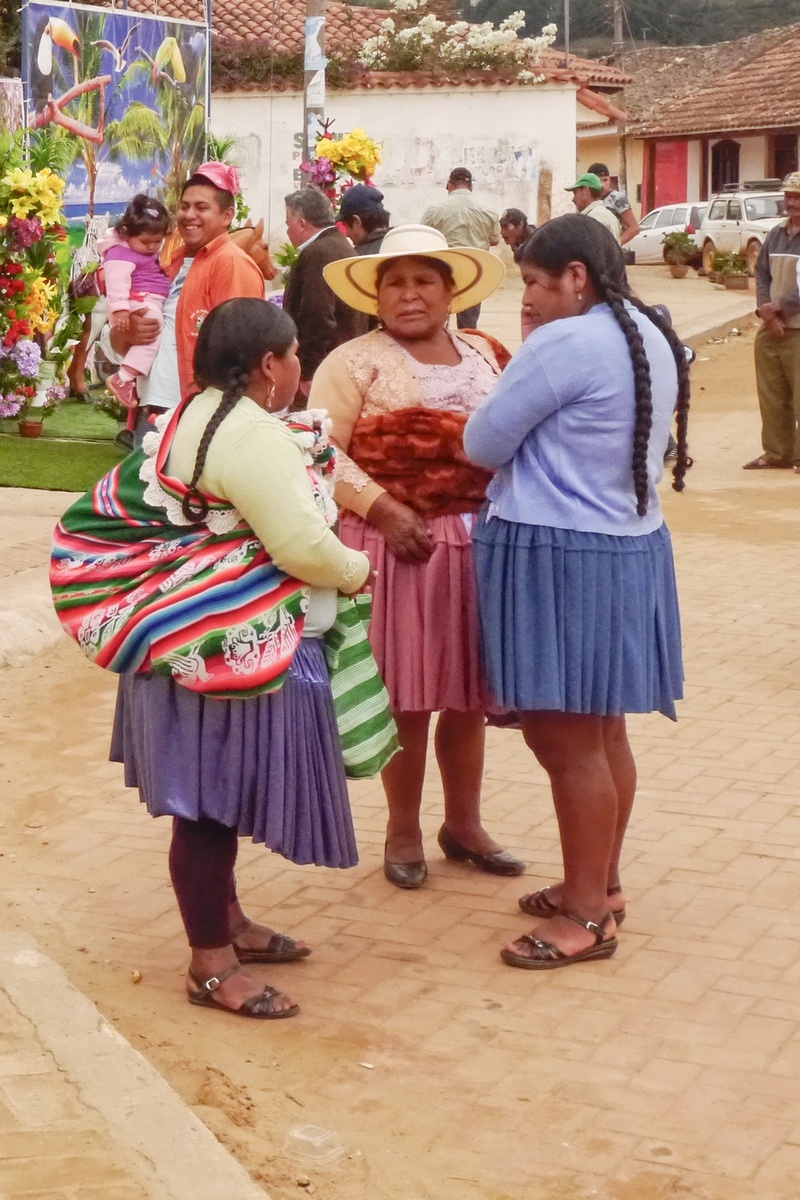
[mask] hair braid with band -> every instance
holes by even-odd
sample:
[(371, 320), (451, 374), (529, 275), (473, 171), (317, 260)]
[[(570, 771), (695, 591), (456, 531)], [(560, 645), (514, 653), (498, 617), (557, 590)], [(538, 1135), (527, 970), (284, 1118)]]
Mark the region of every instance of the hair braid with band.
[(648, 445), (652, 424), (652, 395), (650, 365), (645, 351), (643, 339), (635, 322), (625, 307), (625, 296), (607, 273), (601, 273), (598, 277), (598, 282), (608, 304), (627, 341), (634, 372), (635, 398), (635, 415), (633, 441), (632, 466), (638, 515), (643, 517), (647, 513), (649, 488), (647, 464)]
[(684, 345), (670, 322), (664, 319), (657, 310), (644, 304), (640, 299), (631, 293), (626, 297), (634, 307), (656, 325), (668, 342), (675, 358), (678, 377), (678, 395), (676, 409), (677, 457), (673, 471), (673, 489), (679, 492), (685, 489), (684, 479), (687, 472), (694, 464), (688, 453), (688, 425), (691, 391), (689, 363)]
[(216, 388), (222, 390), (222, 397), (201, 438), (188, 491), (181, 504), (183, 515), (193, 524), (204, 523), (209, 511), (208, 501), (198, 486), (212, 438), (225, 418), (231, 413), (245, 393), (249, 380), (266, 354), (271, 353), (277, 358), (284, 358), (295, 343), (296, 327), (286, 313), (267, 301), (253, 298), (237, 298), (225, 302), (212, 310), (202, 323), (195, 351), (194, 370), (196, 380), (201, 389)]
[(240, 365), (233, 365), (220, 403), (211, 418), (200, 441), (192, 477), (188, 487), (188, 491), (181, 504), (182, 511), (187, 520), (197, 524), (201, 523), (206, 519), (209, 509), (208, 501), (198, 487), (198, 482), (203, 470), (207, 454), (212, 438), (224, 419), (233, 409), (244, 394), (250, 370)]

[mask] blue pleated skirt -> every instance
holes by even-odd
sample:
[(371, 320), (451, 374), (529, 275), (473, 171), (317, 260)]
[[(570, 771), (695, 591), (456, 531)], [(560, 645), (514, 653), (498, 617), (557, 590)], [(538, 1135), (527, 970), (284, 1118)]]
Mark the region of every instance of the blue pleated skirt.
[(648, 536), (615, 536), (514, 523), (488, 516), (484, 507), (473, 533), (473, 551), (477, 580), (482, 646), (489, 686), (498, 704), (519, 711), (550, 711), (610, 715), (658, 711), (676, 720), (675, 701), (684, 695), (680, 621), (670, 535), (664, 524)]
[(150, 815), (214, 819), (295, 862), (345, 868), (357, 864), (358, 857), (327, 667), (320, 638), (301, 640), (285, 683), (279, 692), (238, 700), (206, 698), (161, 675), (124, 673), (120, 679), (110, 758), (124, 764), (126, 786), (137, 787)]

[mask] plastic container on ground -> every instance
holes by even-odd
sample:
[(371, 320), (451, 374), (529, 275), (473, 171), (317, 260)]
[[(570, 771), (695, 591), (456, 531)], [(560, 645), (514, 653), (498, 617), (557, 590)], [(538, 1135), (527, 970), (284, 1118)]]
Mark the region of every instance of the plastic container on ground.
[(294, 1126), (288, 1131), (284, 1145), (284, 1151), (293, 1158), (313, 1165), (325, 1165), (335, 1160), (343, 1154), (344, 1148), (340, 1137), (336, 1132), (322, 1127), (308, 1124)]

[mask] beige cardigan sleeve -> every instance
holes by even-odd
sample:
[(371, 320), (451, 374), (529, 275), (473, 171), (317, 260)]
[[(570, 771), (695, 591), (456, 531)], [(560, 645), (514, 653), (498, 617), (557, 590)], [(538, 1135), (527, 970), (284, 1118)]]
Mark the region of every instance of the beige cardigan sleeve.
[(209, 473), (208, 483), (217, 494), (231, 502), (247, 521), (278, 567), (295, 578), (312, 586), (334, 588), (349, 594), (359, 590), (369, 574), (370, 566), (367, 556), (343, 545), (326, 524), (316, 505), (309, 482), (302, 450), (296, 438), (278, 420), (259, 422), (227, 442), (223, 436), (224, 422), (218, 431), (217, 470)]
[(315, 373), (309, 398), (309, 408), (325, 408), (331, 421), (331, 437), (338, 449), (337, 458), (335, 499), (340, 507), (346, 508), (364, 518), (375, 501), (385, 490), (371, 479), (347, 454), (354, 427), (361, 414), (366, 395), (354, 378), (345, 360), (346, 345), (330, 353)]

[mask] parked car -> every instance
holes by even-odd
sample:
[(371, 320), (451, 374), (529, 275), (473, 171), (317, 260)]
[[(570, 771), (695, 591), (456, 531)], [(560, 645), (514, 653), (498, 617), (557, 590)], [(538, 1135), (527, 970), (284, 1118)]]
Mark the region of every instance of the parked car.
[(727, 191), (712, 198), (696, 238), (701, 247), (703, 267), (707, 271), (712, 271), (714, 254), (730, 252), (743, 254), (746, 260), (748, 273), (753, 276), (759, 253), (767, 234), (784, 217), (784, 198), (781, 190), (750, 187), (745, 184), (735, 190)]
[[(663, 239), (666, 234), (673, 232), (684, 231), (691, 235), (696, 235), (707, 205), (699, 203), (685, 203), (662, 206), (654, 209), (639, 222), (640, 232), (625, 245), (624, 249), (634, 252), (636, 264), (661, 263), (666, 261)], [(697, 261), (688, 265), (700, 265), (699, 253)]]

